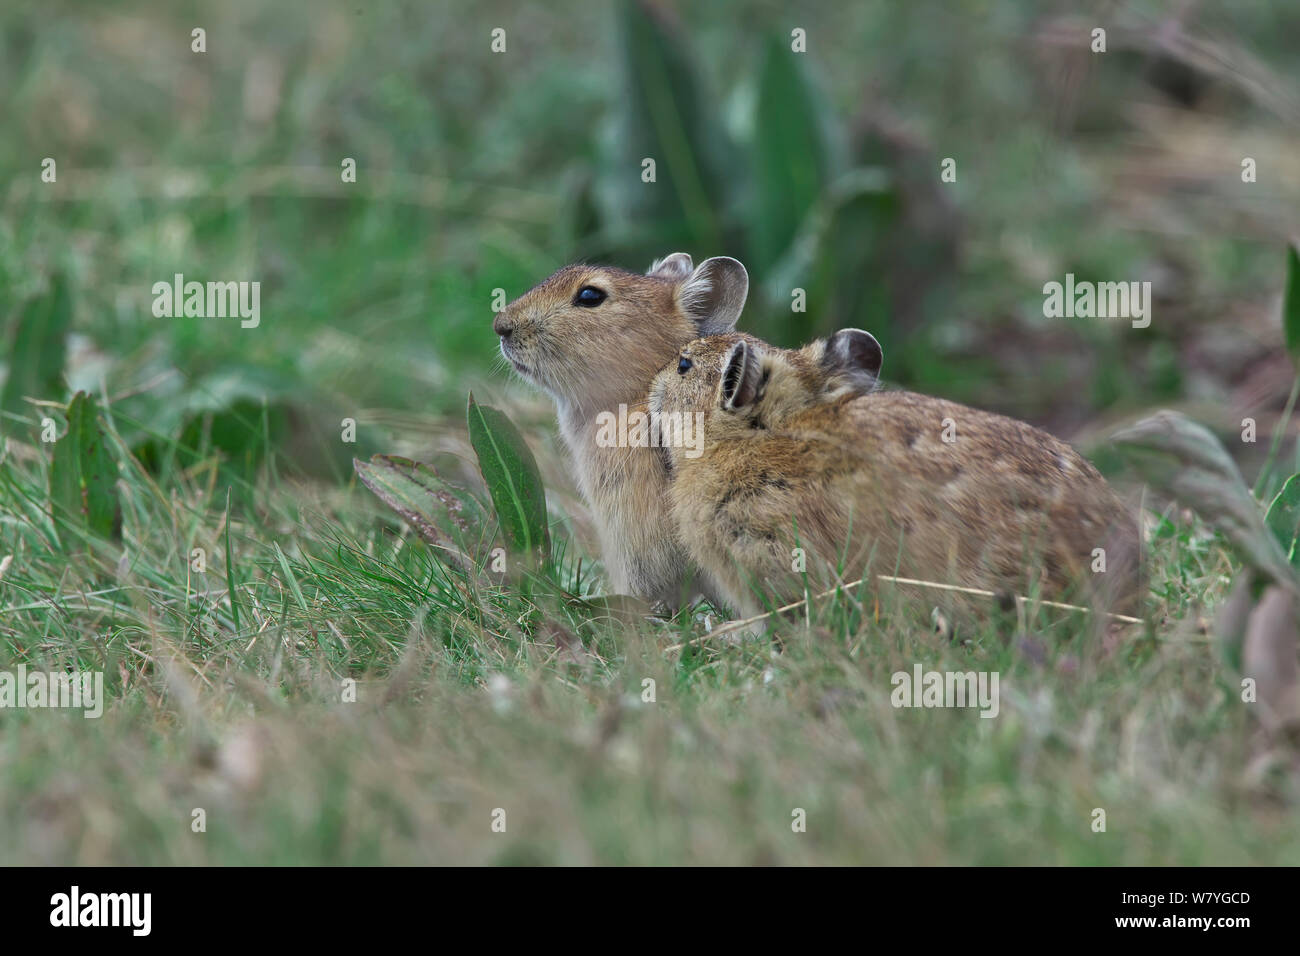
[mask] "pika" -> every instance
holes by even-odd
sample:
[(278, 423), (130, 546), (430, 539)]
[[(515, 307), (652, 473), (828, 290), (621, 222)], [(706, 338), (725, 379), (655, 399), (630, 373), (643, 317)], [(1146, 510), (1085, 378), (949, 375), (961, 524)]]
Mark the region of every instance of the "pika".
[(1139, 601), (1138, 534), (1122, 503), (1097, 470), (1068, 445), (1025, 423), (941, 399), (877, 387), (883, 356), (874, 336), (849, 328), (797, 351), (775, 349), (750, 336), (731, 334), (691, 342), (656, 376), (650, 391), (650, 409), (666, 420), (685, 413), (704, 416), (703, 454), (692, 459), (670, 443), (672, 519), (684, 547), (734, 612), (748, 617), (762, 612), (758, 590), (784, 603), (803, 596), (803, 570), (812, 573), (814, 556), (827, 580), (857, 578), (869, 567), (884, 573), (1011, 594), (1028, 594), (1036, 583), (1044, 597), (1070, 598), (1081, 580), (1106, 579), (1094, 595), (1107, 609), (1132, 610)]
[(690, 341), (733, 330), (748, 294), (748, 275), (740, 261), (726, 257), (709, 258), (695, 267), (689, 254), (675, 253), (653, 263), (645, 275), (605, 266), (579, 264), (566, 266), (506, 306), (493, 320), (502, 354), (522, 377), (546, 390), (556, 402), (560, 433), (571, 457), (578, 488), (592, 511), (612, 590), (676, 608), (694, 593), (693, 571), (686, 554), (667, 520), (669, 479), (662, 450), (651, 446), (613, 447), (599, 440), (601, 413), (618, 414), (621, 405), (644, 414), (650, 379)]

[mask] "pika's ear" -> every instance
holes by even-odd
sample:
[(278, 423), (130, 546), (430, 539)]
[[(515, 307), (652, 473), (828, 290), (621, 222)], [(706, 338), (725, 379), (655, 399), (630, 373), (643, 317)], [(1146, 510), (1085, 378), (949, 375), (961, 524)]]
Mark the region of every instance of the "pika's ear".
[(647, 276), (654, 276), (676, 280), (686, 279), (691, 274), (694, 268), (691, 256), (687, 253), (679, 252), (654, 261), (647, 272)]
[(695, 321), (701, 336), (722, 334), (733, 330), (746, 301), (748, 289), (748, 276), (744, 266), (737, 260), (727, 257), (713, 257), (701, 263), (678, 289), (678, 302), (683, 311)]
[(869, 391), (875, 387), (883, 362), (883, 352), (877, 340), (869, 333), (858, 329), (848, 328), (837, 331), (826, 342), (821, 362), (828, 374), (840, 377), (856, 390)]
[(761, 387), (760, 359), (756, 350), (741, 340), (730, 348), (723, 360), (719, 396), (719, 403), (722, 408), (728, 410), (742, 409), (751, 405), (760, 397)]

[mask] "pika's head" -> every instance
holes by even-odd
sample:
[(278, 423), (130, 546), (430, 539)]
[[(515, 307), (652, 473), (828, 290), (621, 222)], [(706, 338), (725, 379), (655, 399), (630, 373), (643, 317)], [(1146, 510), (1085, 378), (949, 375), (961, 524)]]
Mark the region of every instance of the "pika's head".
[(832, 336), (795, 350), (781, 349), (741, 332), (696, 339), (682, 347), (676, 361), (659, 370), (650, 386), (650, 410), (664, 412), (700, 412), (718, 421), (719, 428), (735, 427), (743, 431), (767, 427), (805, 408), (863, 395), (876, 388), (884, 356), (874, 335), (861, 329), (841, 329)]
[[(758, 431), (778, 427), (791, 416), (803, 410), (868, 393), (876, 387), (884, 355), (875, 337), (859, 329), (845, 329), (797, 350), (778, 349), (742, 332), (694, 340), (680, 350), (677, 361), (663, 368), (651, 384), (649, 407), (661, 423), (672, 423), (686, 416), (703, 424), (709, 441), (754, 436)], [(665, 440), (670, 462), (677, 463), (672, 442)], [(660, 424), (666, 438), (671, 437), (666, 425)]]
[(605, 408), (644, 396), (646, 382), (691, 339), (732, 331), (742, 311), (749, 287), (745, 267), (735, 259), (715, 256), (695, 267), (687, 253), (676, 253), (653, 263), (645, 276), (610, 267), (581, 264), (566, 266), (507, 306), (494, 320), (502, 354), (520, 375), (547, 390), (563, 407)]

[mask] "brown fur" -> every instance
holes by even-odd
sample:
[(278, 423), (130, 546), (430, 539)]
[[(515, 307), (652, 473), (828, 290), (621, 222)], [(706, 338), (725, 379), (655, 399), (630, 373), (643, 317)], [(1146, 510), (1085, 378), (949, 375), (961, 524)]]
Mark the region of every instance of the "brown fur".
[[(1090, 581), (1093, 548), (1106, 548), (1105, 605), (1131, 611), (1139, 595), (1137, 527), (1098, 471), (1069, 446), (1022, 422), (939, 399), (901, 391), (851, 392), (819, 366), (826, 344), (819, 342), (793, 353), (774, 349), (746, 336), (730, 335), (690, 343), (682, 352), (695, 364), (684, 376), (671, 362), (652, 383), (651, 408), (660, 412), (703, 411), (707, 417), (703, 455), (694, 460), (671, 448), (673, 518), (684, 546), (735, 611), (747, 616), (761, 612), (754, 585), (782, 603), (803, 596), (803, 578), (792, 571), (792, 548), (805, 548), (809, 575), (832, 581), (838, 568), (846, 581), (870, 571), (1025, 595), (1037, 584), (1045, 598), (1070, 599), (1079, 581)], [(722, 407), (722, 363), (737, 341), (756, 349), (761, 392), (754, 404), (733, 411)], [(955, 423), (955, 443), (942, 441), (945, 418)]]
[[(676, 606), (692, 592), (690, 563), (666, 520), (668, 479), (663, 458), (656, 448), (597, 446), (597, 416), (604, 411), (617, 413), (620, 403), (644, 411), (649, 380), (685, 343), (703, 334), (731, 329), (743, 306), (748, 281), (742, 265), (731, 259), (710, 259), (696, 267), (680, 252), (655, 263), (646, 275), (595, 265), (568, 265), (508, 305), (494, 322), (503, 354), (522, 376), (546, 389), (556, 401), (561, 434), (571, 456), (578, 486), (594, 515), (612, 590)], [(573, 297), (588, 284), (606, 293), (607, 297), (597, 308), (580, 307)]]

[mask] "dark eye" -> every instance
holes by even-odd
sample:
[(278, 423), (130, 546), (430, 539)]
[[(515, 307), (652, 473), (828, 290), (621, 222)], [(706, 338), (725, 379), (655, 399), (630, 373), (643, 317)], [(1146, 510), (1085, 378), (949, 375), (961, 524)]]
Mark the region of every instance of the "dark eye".
[(574, 299), (574, 305), (585, 307), (595, 307), (602, 303), (606, 298), (606, 293), (598, 288), (591, 286), (584, 286), (578, 292)]
[(685, 356), (681, 356), (678, 367), (679, 375), (683, 375), (694, 366), (691, 359)]

